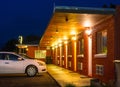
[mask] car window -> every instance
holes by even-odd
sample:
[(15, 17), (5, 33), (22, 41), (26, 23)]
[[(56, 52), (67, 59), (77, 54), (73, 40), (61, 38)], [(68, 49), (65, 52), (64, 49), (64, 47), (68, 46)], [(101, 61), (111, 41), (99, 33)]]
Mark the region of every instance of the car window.
[(23, 58), (30, 59), (34, 59), (26, 55), (20, 54), (20, 56), (22, 56)]
[(4, 54), (0, 54), (0, 60), (5, 60), (5, 58)]
[(0, 60), (18, 60), (18, 58), (19, 56), (13, 54), (3, 53), (1, 54), (0, 55)]
[(9, 54), (9, 60), (18, 60), (18, 56), (11, 54)]

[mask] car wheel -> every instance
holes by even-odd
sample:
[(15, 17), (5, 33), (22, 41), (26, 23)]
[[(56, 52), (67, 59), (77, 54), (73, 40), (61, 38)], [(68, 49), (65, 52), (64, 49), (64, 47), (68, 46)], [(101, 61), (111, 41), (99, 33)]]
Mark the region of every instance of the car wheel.
[(26, 68), (26, 72), (27, 76), (31, 77), (35, 76), (37, 72), (37, 68), (35, 66), (31, 65)]

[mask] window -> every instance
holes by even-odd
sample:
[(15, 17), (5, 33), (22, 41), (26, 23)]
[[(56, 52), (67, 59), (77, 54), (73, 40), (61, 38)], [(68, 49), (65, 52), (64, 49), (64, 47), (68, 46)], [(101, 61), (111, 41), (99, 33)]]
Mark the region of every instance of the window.
[(84, 32), (80, 33), (78, 37), (79, 37), (79, 41), (78, 43), (79, 47), (78, 45), (79, 49), (78, 47), (79, 56), (83, 57), (84, 55), (84, 33), (82, 33)]
[(79, 42), (80, 50), (80, 54), (84, 54), (84, 39), (82, 37)]
[(71, 61), (68, 61), (68, 67), (71, 67)]
[(104, 54), (102, 53), (106, 54), (107, 52), (107, 30), (102, 30), (104, 31), (97, 32), (97, 54)]
[(72, 44), (71, 41), (68, 45), (68, 55), (72, 55)]
[(18, 60), (18, 56), (12, 54), (10, 54), (6, 56), (9, 56), (9, 60)]
[(97, 63), (96, 68), (96, 74), (99, 75), (103, 75), (104, 73), (104, 66), (102, 65), (98, 65)]
[(40, 58), (40, 50), (35, 50), (35, 58)]
[(46, 51), (44, 50), (35, 50), (35, 58), (46, 58)]
[(5, 58), (4, 54), (0, 54), (0, 60), (5, 60)]
[(83, 63), (82, 62), (78, 62), (78, 68), (79, 70), (83, 70)]
[(65, 51), (64, 50), (65, 46), (63, 44), (62, 47), (62, 58), (64, 55)]

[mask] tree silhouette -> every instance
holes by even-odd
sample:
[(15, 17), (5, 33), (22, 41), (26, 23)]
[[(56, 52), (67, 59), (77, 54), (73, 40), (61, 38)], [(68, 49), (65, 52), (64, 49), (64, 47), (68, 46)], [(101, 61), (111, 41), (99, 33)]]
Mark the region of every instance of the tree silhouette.
[(105, 4), (101, 7), (106, 8), (107, 8), (109, 7)]
[(116, 8), (116, 5), (115, 5), (111, 3), (110, 6), (110, 8)]
[(40, 36), (33, 35), (29, 35), (25, 37), (24, 36), (23, 43), (24, 44), (39, 44), (40, 38)]
[[(19, 43), (17, 39), (12, 39), (10, 40), (3, 46), (1, 50), (4, 51), (18, 52), (18, 47), (17, 49), (16, 44), (20, 44)], [(23, 40), (23, 44), (39, 44), (40, 38), (39, 36), (33, 35), (29, 35), (25, 37), (23, 37), (24, 39)]]
[(17, 49), (16, 44), (18, 44), (18, 40), (14, 39), (9, 40), (4, 46), (3, 45), (2, 51), (8, 51), (15, 52)]
[(107, 5), (105, 4), (101, 7), (106, 8), (116, 8), (116, 5), (115, 5), (111, 3), (109, 4), (111, 5)]

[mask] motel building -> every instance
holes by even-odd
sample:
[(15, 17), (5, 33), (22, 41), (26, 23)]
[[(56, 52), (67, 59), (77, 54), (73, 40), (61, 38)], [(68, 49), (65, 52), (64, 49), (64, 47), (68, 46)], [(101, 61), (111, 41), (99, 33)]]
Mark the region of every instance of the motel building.
[(113, 81), (117, 78), (118, 80), (116, 81), (120, 82), (120, 79), (118, 73), (119, 70), (115, 68), (115, 63), (116, 65), (119, 63), (120, 57), (120, 6), (117, 6), (115, 9), (111, 8), (98, 8), (78, 7), (71, 7), (57, 6), (59, 7), (55, 7), (53, 14), (49, 23), (43, 35), (39, 45), (41, 49), (45, 49), (47, 54), (46, 55), (46, 56), (51, 58), (52, 59), (52, 63), (56, 65), (73, 71), (89, 77), (101, 79), (99, 80), (103, 82), (106, 83)]
[[(117, 6), (115, 9), (111, 8), (98, 8), (78, 7), (71, 7), (59, 6), (54, 8), (54, 11), (50, 21), (40, 41), (39, 45), (39, 49), (36, 47), (37, 50), (34, 55), (38, 53), (39, 54), (38, 50), (45, 50), (46, 50), (45, 54), (46, 58), (51, 58), (53, 64), (73, 71), (89, 77), (96, 78), (105, 83), (112, 82), (116, 81), (116, 78), (118, 83), (120, 83), (119, 67), (120, 53), (120, 6)], [(27, 50), (28, 54), (30, 55), (29, 49)]]

